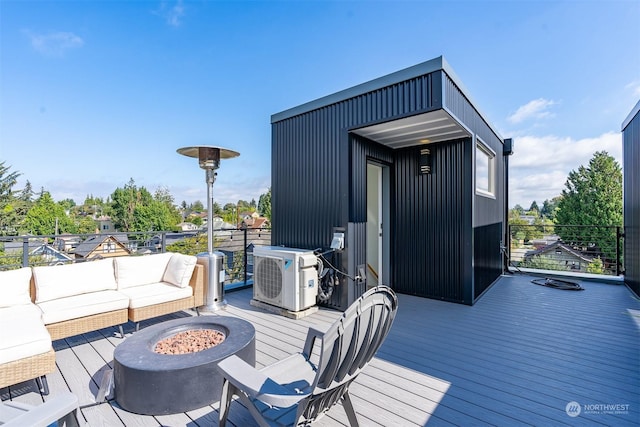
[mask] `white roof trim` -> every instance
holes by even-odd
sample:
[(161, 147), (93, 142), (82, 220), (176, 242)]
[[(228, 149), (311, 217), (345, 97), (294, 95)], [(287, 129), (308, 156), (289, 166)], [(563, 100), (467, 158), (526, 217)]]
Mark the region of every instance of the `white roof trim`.
[(408, 80), (440, 70), (444, 71), (447, 75), (460, 90), (480, 116), (499, 139), (502, 140), (502, 137), (487, 119), (485, 115), (479, 110), (476, 104), (470, 96), (468, 91), (443, 56), (440, 56), (427, 61), (384, 76), (352, 87), (317, 99), (283, 111), (272, 115), (271, 120), (271, 124), (302, 114), (336, 103), (399, 83)]
[(640, 112), (640, 100), (639, 100), (634, 107), (622, 124), (621, 129), (621, 131), (625, 131), (624, 130), (638, 113)]

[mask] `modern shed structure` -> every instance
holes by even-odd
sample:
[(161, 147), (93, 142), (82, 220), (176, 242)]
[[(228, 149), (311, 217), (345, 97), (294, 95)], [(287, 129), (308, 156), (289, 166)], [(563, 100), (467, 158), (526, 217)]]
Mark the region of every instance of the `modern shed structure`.
[[(392, 286), (397, 292), (472, 305), (502, 273), (503, 259), (501, 248), (505, 242), (507, 199), (507, 157), (511, 152), (511, 140), (504, 141), (471, 101), (466, 91), (443, 57), (434, 59), (276, 114), (272, 115), (272, 241), (274, 245), (311, 249), (329, 246), (335, 229), (344, 231), (346, 244), (336, 261), (351, 278), (344, 278), (328, 305), (343, 309), (365, 291), (366, 285), (385, 284)], [(353, 278), (366, 271), (367, 284)]]
[(640, 100), (636, 105), (622, 124), (623, 142), (623, 185), (624, 193), (623, 198), (624, 214), (624, 271), (625, 284), (640, 298), (640, 180), (637, 175), (640, 170)]

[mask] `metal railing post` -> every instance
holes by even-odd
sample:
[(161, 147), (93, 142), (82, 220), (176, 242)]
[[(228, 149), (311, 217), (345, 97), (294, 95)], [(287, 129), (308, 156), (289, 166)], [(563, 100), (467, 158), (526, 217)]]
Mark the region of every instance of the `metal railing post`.
[(22, 266), (25, 267), (29, 267), (29, 245), (28, 238), (25, 237), (23, 240), (23, 247)]
[(244, 229), (244, 240), (243, 261), (243, 269), (244, 275), (243, 273), (244, 284), (246, 287), (247, 283), (247, 277), (248, 279), (247, 270), (248, 259), (247, 252), (247, 232), (248, 228), (246, 226)]
[(620, 276), (620, 268), (621, 264), (620, 255), (620, 249), (621, 233), (620, 226), (616, 226), (616, 246), (615, 250), (616, 258), (616, 276)]

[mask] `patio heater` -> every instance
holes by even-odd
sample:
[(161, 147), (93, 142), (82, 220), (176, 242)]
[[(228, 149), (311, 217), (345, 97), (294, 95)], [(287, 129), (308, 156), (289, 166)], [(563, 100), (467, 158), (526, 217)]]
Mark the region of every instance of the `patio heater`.
[(207, 285), (205, 299), (205, 304), (200, 310), (211, 312), (226, 308), (226, 300), (224, 300), (224, 291), (223, 287), (224, 277), (224, 254), (218, 251), (213, 252), (213, 186), (217, 173), (214, 171), (219, 168), (221, 159), (233, 158), (239, 156), (238, 152), (223, 148), (214, 146), (193, 146), (191, 147), (184, 147), (177, 150), (179, 154), (198, 159), (200, 168), (204, 169), (206, 173), (207, 193), (207, 252), (198, 254), (198, 258), (204, 259), (204, 263), (207, 268), (206, 275)]

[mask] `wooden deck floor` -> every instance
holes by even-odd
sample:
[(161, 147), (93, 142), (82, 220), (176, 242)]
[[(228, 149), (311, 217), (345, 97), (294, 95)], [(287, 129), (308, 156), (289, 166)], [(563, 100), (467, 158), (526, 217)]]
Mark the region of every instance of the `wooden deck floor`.
[[(370, 365), (358, 378), (351, 389), (355, 407), (362, 425), (404, 426), (419, 425), (488, 425), (511, 426), (592, 425), (631, 426), (640, 424), (640, 303), (624, 286), (580, 281), (585, 291), (563, 291), (533, 285), (529, 276), (505, 276), (473, 307), (407, 296), (399, 294), (399, 311), (391, 333)], [(54, 342), (58, 370), (48, 377), (52, 397), (62, 390), (70, 390), (78, 395), (83, 408), (80, 412), (89, 426), (217, 426), (217, 405), (170, 416), (140, 416), (123, 411), (113, 402), (92, 406), (104, 371), (111, 369), (114, 349), (121, 341), (113, 327), (104, 330)], [(257, 364), (263, 366), (301, 349), (308, 326), (326, 327), (341, 313), (325, 309), (303, 319), (291, 320), (250, 306), (251, 290), (227, 293), (228, 309), (221, 315), (242, 317), (256, 327)], [(34, 380), (0, 390), (1, 398), (37, 404), (48, 398), (37, 393)], [(229, 419), (234, 426), (256, 425), (241, 405), (235, 402)], [(346, 416), (340, 407), (336, 407), (317, 425), (326, 426), (347, 425)], [(568, 402), (578, 402), (582, 412), (576, 417), (570, 417), (565, 410)], [(182, 312), (155, 321), (193, 314)], [(128, 323), (124, 331), (131, 333), (134, 325)]]

